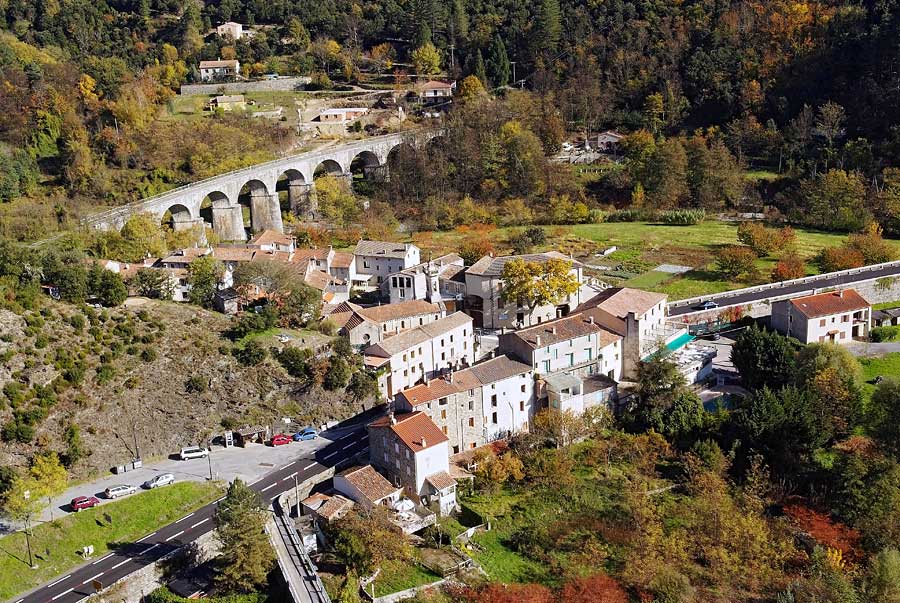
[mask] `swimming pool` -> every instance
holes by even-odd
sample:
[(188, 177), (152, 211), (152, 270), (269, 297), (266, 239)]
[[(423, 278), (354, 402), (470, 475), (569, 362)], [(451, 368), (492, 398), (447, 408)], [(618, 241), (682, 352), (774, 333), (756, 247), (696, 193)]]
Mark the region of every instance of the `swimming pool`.
[(678, 337), (665, 345), (667, 349), (673, 352), (683, 347), (695, 339), (695, 336), (688, 333), (684, 333)]

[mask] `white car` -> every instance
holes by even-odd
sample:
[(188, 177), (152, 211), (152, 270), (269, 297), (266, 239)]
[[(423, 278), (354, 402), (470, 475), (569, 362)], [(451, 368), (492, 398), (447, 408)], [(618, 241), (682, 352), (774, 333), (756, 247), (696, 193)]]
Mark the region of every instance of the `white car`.
[(174, 483), (175, 479), (174, 475), (170, 473), (165, 473), (156, 476), (144, 482), (143, 487), (148, 489), (152, 489)]
[(134, 494), (137, 490), (136, 486), (128, 485), (115, 485), (107, 488), (104, 492), (105, 497), (109, 499), (114, 499), (123, 496)]
[(200, 458), (204, 458), (208, 456), (209, 452), (207, 449), (202, 448), (198, 446), (191, 446), (187, 447), (183, 447), (180, 452), (180, 460), (186, 460)]

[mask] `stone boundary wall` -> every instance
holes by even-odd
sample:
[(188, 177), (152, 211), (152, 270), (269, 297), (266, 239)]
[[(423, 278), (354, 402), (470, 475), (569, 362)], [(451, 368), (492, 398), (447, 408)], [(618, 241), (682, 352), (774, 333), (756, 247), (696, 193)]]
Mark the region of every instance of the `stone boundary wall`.
[(423, 585), (400, 591), (372, 599), (373, 603), (395, 603), (402, 600), (412, 598), (422, 591), (434, 588), (439, 587), (448, 581), (449, 579), (445, 578), (429, 584)]
[(105, 588), (100, 592), (87, 598), (88, 603), (137, 603), (142, 601), (142, 597), (166, 584), (162, 569), (169, 560), (182, 553), (190, 546), (195, 546), (198, 553), (196, 558), (198, 563), (202, 563), (218, 555), (221, 546), (214, 536), (215, 531), (211, 531), (202, 535), (191, 543), (181, 547), (156, 561), (122, 578)]
[(250, 92), (279, 91), (294, 91), (303, 89), (312, 79), (303, 75), (302, 77), (288, 77), (270, 80), (263, 80), (244, 82), (229, 82), (202, 84), (187, 84), (180, 87), (179, 95), (220, 94), (234, 94)]

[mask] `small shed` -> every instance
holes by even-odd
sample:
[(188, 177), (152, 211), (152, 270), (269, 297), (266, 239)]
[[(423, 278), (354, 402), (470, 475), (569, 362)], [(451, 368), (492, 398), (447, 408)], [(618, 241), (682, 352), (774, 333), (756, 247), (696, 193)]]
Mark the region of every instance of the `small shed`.
[(248, 444), (253, 443), (265, 443), (265, 441), (269, 439), (269, 428), (261, 426), (246, 426), (234, 431), (235, 439), (238, 446), (244, 447)]

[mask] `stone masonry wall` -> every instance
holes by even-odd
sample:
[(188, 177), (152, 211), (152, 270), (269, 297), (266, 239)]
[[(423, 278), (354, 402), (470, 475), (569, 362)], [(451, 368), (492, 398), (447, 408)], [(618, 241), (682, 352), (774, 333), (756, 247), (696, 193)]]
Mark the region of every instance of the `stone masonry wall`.
[(180, 90), (180, 95), (213, 94), (236, 94), (250, 92), (275, 91), (289, 91), (300, 90), (312, 80), (308, 77), (288, 77), (279, 79), (244, 82), (229, 82), (205, 84), (199, 84), (181, 85)]

